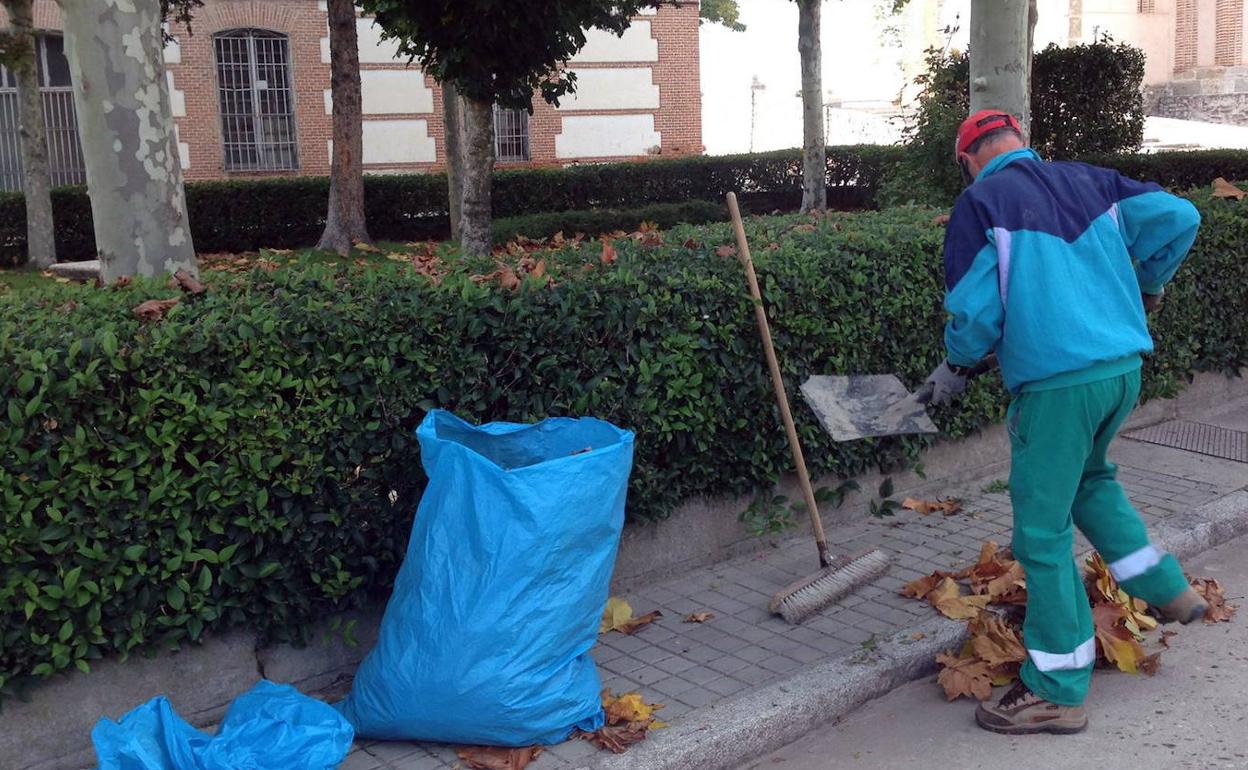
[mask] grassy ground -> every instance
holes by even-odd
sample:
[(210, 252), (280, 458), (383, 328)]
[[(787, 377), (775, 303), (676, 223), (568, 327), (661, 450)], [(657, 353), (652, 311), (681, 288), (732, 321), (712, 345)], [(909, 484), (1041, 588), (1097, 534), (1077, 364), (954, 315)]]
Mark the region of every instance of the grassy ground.
[(46, 284), (54, 280), (46, 277), (37, 271), (20, 269), (0, 270), (0, 293), (12, 291), (20, 291), (24, 289)]

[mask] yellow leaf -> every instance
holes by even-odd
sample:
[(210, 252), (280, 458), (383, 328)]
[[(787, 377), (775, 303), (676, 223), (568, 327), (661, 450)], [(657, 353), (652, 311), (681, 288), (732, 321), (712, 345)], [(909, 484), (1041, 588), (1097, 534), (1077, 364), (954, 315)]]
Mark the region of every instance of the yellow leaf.
[(654, 711), (663, 708), (663, 704), (649, 704), (645, 703), (640, 693), (634, 692), (612, 697), (608, 689), (602, 692), (602, 701), (608, 724), (616, 724), (636, 722), (647, 722), (652, 719)]
[(632, 617), (633, 610), (628, 602), (616, 597), (610, 597), (603, 612), (600, 624), (600, 633), (605, 633), (614, 630), (628, 622)]
[(968, 620), (977, 616), (989, 603), (991, 599), (988, 595), (979, 595), (975, 596), (964, 596), (938, 603), (935, 606), (937, 610), (947, 617), (957, 620)]

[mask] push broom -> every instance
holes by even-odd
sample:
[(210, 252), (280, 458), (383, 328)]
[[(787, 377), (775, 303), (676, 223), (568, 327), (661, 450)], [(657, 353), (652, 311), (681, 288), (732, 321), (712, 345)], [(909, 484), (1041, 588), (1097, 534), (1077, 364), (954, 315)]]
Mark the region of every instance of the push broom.
[(730, 192), (727, 199), (738, 247), (738, 256), (742, 265), (753, 301), (758, 328), (774, 391), (814, 535), (820, 564), (819, 571), (792, 583), (773, 596), (768, 609), (793, 624), (799, 623), (880, 575), (889, 565), (888, 557), (877, 548), (851, 556), (831, 557), (815, 497), (794, 423), (771, 336), (764, 306), (735, 194)]

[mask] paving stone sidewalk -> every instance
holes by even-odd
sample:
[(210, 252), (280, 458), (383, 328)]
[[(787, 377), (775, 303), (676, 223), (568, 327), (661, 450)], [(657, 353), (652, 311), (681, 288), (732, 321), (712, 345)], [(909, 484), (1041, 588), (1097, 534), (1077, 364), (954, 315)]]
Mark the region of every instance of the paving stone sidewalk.
[[(758, 554), (726, 562), (636, 590), (625, 596), (638, 614), (658, 609), (664, 617), (632, 636), (605, 634), (593, 652), (606, 687), (617, 693), (640, 691), (648, 701), (665, 703), (659, 717), (670, 722), (788, 676), (813, 663), (871, 646), (873, 639), (891, 635), (936, 617), (931, 606), (898, 595), (904, 583), (938, 569), (961, 567), (973, 561), (985, 539), (1008, 545), (1010, 537), (1010, 507), (1007, 491), (994, 492), (991, 477), (944, 490), (941, 495), (963, 500), (963, 511), (952, 516), (922, 516), (903, 509), (895, 517), (832, 528), (827, 533), (836, 553), (878, 547), (894, 556), (889, 573), (800, 626), (792, 626), (766, 612), (772, 593), (818, 566), (813, 544), (807, 539), (794, 539)], [(1167, 517), (1194, 508), (1234, 491), (1229, 487), (1123, 465), (1119, 477), (1151, 529)], [(359, 743), (342, 770), (434, 770), (461, 766), (452, 747), (422, 744), (365, 742)], [(548, 749), (531, 767), (535, 770), (563, 770), (594, 765), (599, 751), (585, 741), (571, 741)], [(713, 612), (714, 618), (703, 624), (681, 622), (688, 613)], [(1079, 550), (1089, 547), (1080, 537)]]

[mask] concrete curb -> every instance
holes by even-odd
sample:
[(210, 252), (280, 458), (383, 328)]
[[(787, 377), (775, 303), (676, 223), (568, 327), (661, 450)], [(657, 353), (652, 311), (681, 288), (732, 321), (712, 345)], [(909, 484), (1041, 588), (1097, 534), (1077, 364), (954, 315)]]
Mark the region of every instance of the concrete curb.
[[(607, 757), (594, 765), (595, 770), (728, 770), (751, 758), (768, 753), (827, 722), (836, 720), (861, 704), (935, 670), (934, 655), (959, 646), (965, 638), (965, 624), (938, 617), (904, 633), (879, 643), (875, 650), (863, 650), (815, 665), (786, 679), (731, 701), (695, 712), (670, 729), (656, 733), (643, 744), (632, 747), (626, 754)], [(922, 632), (921, 640), (912, 636)]]
[[(874, 650), (860, 650), (805, 669), (787, 678), (730, 701), (694, 712), (670, 729), (657, 733), (625, 754), (607, 757), (580, 770), (729, 770), (784, 746), (818, 727), (839, 720), (861, 704), (881, 696), (895, 688), (932, 673), (937, 668), (933, 657), (940, 652), (958, 648), (966, 638), (965, 624), (940, 617), (881, 642)], [(1156, 544), (1184, 560), (1248, 532), (1248, 488), (1231, 493), (1162, 525), (1157, 533)]]

